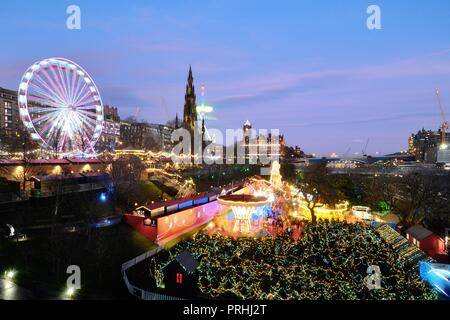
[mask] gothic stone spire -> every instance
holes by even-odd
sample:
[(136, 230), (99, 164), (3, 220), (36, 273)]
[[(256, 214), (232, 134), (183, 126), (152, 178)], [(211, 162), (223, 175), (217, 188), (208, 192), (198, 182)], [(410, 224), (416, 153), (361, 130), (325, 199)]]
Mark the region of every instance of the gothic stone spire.
[(192, 67), (191, 69), (191, 65), (189, 69), (188, 81), (187, 81), (185, 98), (184, 113), (183, 124), (185, 128), (193, 130), (197, 121), (196, 102), (195, 88), (193, 82)]

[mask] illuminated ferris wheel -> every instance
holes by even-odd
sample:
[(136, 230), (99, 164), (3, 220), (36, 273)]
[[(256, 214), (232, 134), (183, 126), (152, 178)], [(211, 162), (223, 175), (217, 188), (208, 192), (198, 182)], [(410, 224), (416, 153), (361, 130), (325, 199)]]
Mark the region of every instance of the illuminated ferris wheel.
[(95, 154), (94, 148), (102, 132), (104, 118), (103, 111), (103, 106), (100, 94), (93, 80), (84, 69), (72, 61), (62, 58), (49, 58), (35, 63), (24, 74), (21, 81), (18, 94), (19, 107), (21, 120), (31, 135), (32, 139), (38, 141), (42, 147), (60, 154)]

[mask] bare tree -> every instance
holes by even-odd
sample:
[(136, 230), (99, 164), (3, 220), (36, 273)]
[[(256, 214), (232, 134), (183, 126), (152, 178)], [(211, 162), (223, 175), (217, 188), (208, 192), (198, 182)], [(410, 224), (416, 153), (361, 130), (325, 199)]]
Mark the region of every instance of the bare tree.
[(16, 135), (11, 141), (9, 148), (11, 152), (20, 152), (20, 158), (23, 162), (21, 166), (23, 170), (17, 170), (15, 173), (14, 179), (21, 182), (21, 188), (24, 193), (26, 190), (26, 184), (35, 171), (35, 167), (31, 164), (29, 160), (35, 158), (34, 152), (35, 143), (30, 139), (30, 135), (27, 131), (23, 129), (18, 131)]
[(329, 173), (325, 163), (321, 163), (317, 164), (314, 164), (308, 167), (308, 169), (298, 175), (298, 182), (297, 186), (300, 193), (301, 192), (307, 205), (307, 207), (310, 212), (313, 224), (317, 221), (315, 213), (316, 208), (322, 207), (325, 204), (332, 206), (336, 205), (340, 199), (337, 191), (334, 185), (333, 180)]
[(59, 128), (55, 128), (53, 129), (57, 131), (53, 134), (52, 139), (53, 139), (51, 144), (54, 151), (54, 157), (57, 158), (58, 158), (59, 154), (59, 149), (60, 141), (62, 134), (62, 130)]
[(157, 140), (154, 136), (150, 135), (146, 135), (143, 140), (143, 147), (145, 150), (149, 150), (155, 152), (161, 151), (162, 149), (162, 143), (161, 139)]
[(382, 185), (380, 190), (386, 199), (388, 198), (394, 212), (397, 213), (401, 221), (405, 224), (414, 224), (422, 222), (426, 215), (431, 213), (432, 202), (438, 194), (434, 184), (433, 177), (422, 172), (414, 172), (406, 175), (394, 177), (390, 179), (389, 183)]
[(139, 157), (132, 155), (127, 155), (120, 157), (113, 162), (111, 168), (111, 176), (114, 193), (116, 197), (116, 200), (123, 196), (126, 200), (127, 208), (129, 208), (130, 204), (130, 194), (140, 180), (144, 170), (145, 170), (145, 165)]
[(130, 116), (128, 117), (123, 121), (130, 123), (136, 123), (138, 121), (136, 117), (134, 116)]

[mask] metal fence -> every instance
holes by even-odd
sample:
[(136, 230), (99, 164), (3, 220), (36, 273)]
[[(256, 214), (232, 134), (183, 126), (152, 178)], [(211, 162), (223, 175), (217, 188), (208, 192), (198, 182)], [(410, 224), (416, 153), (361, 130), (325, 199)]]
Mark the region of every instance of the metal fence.
[(101, 182), (90, 182), (92, 183), (79, 184), (66, 186), (62, 186), (56, 190), (50, 190), (47, 188), (42, 190), (40, 189), (33, 189), (24, 191), (20, 191), (20, 193), (10, 193), (0, 194), (0, 203), (7, 203), (14, 202), (27, 201), (31, 198), (43, 198), (80, 192), (84, 192), (104, 189), (108, 188), (108, 184)]
[(154, 249), (144, 253), (122, 264), (121, 268), (123, 279), (128, 290), (132, 295), (140, 299), (145, 300), (183, 300), (180, 298), (174, 297), (158, 293), (146, 291), (142, 289), (131, 284), (126, 273), (127, 270), (133, 266), (151, 257), (159, 252), (164, 248), (158, 247)]

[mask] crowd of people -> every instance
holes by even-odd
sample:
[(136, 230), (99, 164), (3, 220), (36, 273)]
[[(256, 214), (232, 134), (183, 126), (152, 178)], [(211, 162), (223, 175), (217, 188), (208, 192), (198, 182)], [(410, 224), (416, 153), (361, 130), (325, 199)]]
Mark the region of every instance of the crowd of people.
[[(302, 235), (297, 241), (287, 232), (274, 237), (250, 237), (234, 238), (217, 235), (210, 235), (200, 232), (191, 239), (180, 243), (170, 250), (164, 258), (158, 260), (159, 269), (184, 250), (189, 250), (199, 262), (199, 279), (198, 284), (200, 291), (211, 298), (225, 299), (229, 298), (246, 299), (344, 299), (348, 300), (371, 299), (437, 299), (436, 293), (419, 278), (417, 265), (405, 265), (400, 262), (398, 255), (378, 234), (364, 224), (350, 224), (338, 221), (323, 221), (318, 223), (304, 222)], [(378, 266), (381, 272), (379, 289), (374, 289), (367, 285), (368, 270), (369, 266)]]

